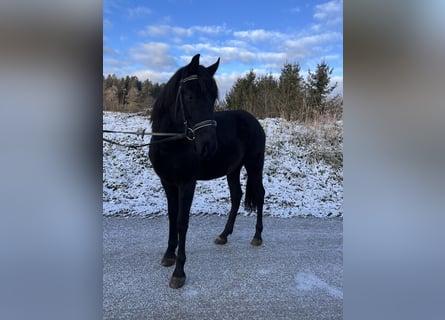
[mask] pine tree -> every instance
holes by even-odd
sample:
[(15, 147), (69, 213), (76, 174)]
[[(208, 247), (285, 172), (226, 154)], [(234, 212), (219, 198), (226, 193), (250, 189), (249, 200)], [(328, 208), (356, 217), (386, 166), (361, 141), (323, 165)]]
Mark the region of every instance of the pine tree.
[(279, 111), (276, 106), (279, 104), (277, 102), (279, 93), (278, 92), (278, 83), (271, 73), (267, 75), (260, 76), (256, 82), (256, 93), (257, 91), (255, 102), (257, 106), (257, 116), (261, 118), (279, 116)]
[(155, 99), (157, 99), (165, 85), (166, 84), (162, 84), (156, 83), (152, 85), (150, 91), (150, 95)]
[(237, 80), (226, 96), (227, 108), (232, 110), (241, 109), (248, 111), (255, 114), (256, 85), (255, 84), (256, 75), (252, 69), (246, 76), (237, 79)]
[(281, 112), (285, 117), (289, 118), (293, 115), (300, 115), (303, 104), (304, 91), (303, 78), (300, 74), (301, 69), (299, 64), (294, 64), (286, 63), (281, 70), (281, 74), (279, 79), (280, 101), (280, 106)]
[(331, 86), (330, 85), (330, 81), (333, 68), (330, 68), (323, 59), (322, 62), (318, 64), (315, 73), (312, 73), (309, 69), (307, 80), (307, 103), (308, 105), (322, 114), (325, 112), (326, 104), (326, 100), (329, 94), (337, 87), (337, 83)]

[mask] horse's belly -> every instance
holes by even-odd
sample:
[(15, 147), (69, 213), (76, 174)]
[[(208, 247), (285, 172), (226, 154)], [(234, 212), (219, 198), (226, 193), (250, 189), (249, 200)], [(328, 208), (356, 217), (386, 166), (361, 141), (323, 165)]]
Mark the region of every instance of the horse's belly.
[(165, 152), (160, 149), (153, 148), (150, 152), (150, 157), (154, 170), (161, 179), (174, 183), (178, 183), (187, 182), (191, 180), (209, 180), (225, 176), (237, 169), (241, 166), (244, 156), (243, 148), (239, 144), (231, 143), (220, 146), (215, 155), (210, 160), (201, 160), (198, 155), (189, 149), (185, 150), (169, 150), (169, 152)]
[(241, 157), (237, 158), (228, 158), (215, 156), (212, 160), (206, 161), (202, 161), (198, 173), (197, 180), (209, 180), (214, 179), (225, 176), (232, 172), (241, 166)]

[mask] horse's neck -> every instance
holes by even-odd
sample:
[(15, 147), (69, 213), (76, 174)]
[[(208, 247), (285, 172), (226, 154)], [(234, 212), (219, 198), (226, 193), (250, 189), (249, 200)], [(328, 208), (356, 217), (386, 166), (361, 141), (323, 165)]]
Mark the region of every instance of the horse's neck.
[(181, 132), (184, 128), (183, 129), (183, 124), (179, 121), (174, 122), (166, 115), (164, 115), (164, 116), (152, 122), (152, 131), (155, 132)]

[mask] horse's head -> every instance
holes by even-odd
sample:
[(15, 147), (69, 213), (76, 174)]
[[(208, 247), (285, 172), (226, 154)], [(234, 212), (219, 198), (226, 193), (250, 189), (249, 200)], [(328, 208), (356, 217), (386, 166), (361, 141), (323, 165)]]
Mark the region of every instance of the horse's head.
[(219, 65), (219, 59), (212, 65), (208, 67), (204, 67), (199, 64), (199, 54), (194, 56), (189, 64), (179, 70), (180, 76), (179, 84), (174, 112), (176, 118), (182, 118), (181, 120), (187, 123), (187, 138), (194, 141), (195, 150), (204, 159), (209, 158), (214, 155), (217, 149), (216, 126), (214, 119), (214, 108), (218, 93), (217, 85), (213, 77)]
[(219, 65), (219, 59), (212, 65), (208, 67), (201, 66), (199, 63), (199, 54), (194, 56), (189, 64), (179, 69), (166, 84), (156, 101), (153, 107), (151, 115), (152, 127), (153, 132), (186, 132), (186, 138), (193, 142), (196, 152), (203, 158), (210, 158), (217, 151), (216, 124), (214, 120), (214, 108), (218, 93), (217, 85), (213, 77)]

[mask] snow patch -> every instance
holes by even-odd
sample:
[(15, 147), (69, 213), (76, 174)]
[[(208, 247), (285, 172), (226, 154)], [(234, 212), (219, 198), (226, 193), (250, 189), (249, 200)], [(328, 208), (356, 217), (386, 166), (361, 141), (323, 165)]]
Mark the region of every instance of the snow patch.
[(325, 282), (314, 274), (312, 273), (300, 272), (296, 274), (295, 278), (297, 293), (300, 294), (313, 291), (319, 289), (324, 291), (334, 298), (343, 299), (343, 292), (336, 288), (332, 287)]
[[(341, 122), (315, 128), (277, 118), (259, 120), (266, 133), (266, 149), (263, 182), (266, 194), (263, 214), (285, 218), (299, 216), (331, 217), (329, 216), (343, 216), (343, 188), (342, 143), (341, 139), (343, 126)], [(148, 147), (133, 149), (122, 147), (103, 142), (103, 215), (136, 215), (148, 217), (159, 215), (166, 215), (166, 198), (158, 177), (153, 170), (148, 155)], [(208, 214), (227, 215), (230, 209), (230, 195), (226, 179), (222, 177), (211, 181), (198, 181), (190, 214)], [(103, 112), (103, 128), (111, 130), (132, 131), (146, 128), (147, 132), (151, 131), (151, 124), (148, 118), (140, 115), (110, 112)], [(122, 143), (147, 143), (149, 136), (142, 141), (140, 137), (123, 134), (108, 134), (107, 137)], [(243, 168), (241, 175), (241, 184), (245, 193), (246, 172)], [(251, 215), (240, 206), (240, 214)]]

